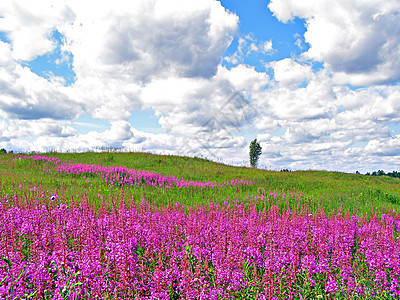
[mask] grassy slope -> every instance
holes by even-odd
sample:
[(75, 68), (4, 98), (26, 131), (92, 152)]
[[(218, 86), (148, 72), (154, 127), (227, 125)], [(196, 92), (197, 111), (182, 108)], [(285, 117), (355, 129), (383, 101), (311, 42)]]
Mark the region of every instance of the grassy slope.
[[(234, 179), (241, 179), (250, 180), (256, 184), (248, 187), (222, 189), (218, 191), (205, 190), (199, 191), (176, 189), (168, 190), (147, 187), (124, 189), (125, 197), (134, 197), (136, 202), (140, 201), (141, 195), (145, 191), (146, 197), (164, 204), (170, 201), (175, 202), (194, 203), (202, 201), (223, 201), (229, 199), (239, 200), (254, 196), (269, 195), (269, 192), (284, 193), (296, 192), (296, 199), (309, 200), (312, 208), (317, 209), (318, 204), (323, 200), (326, 210), (338, 209), (342, 202), (344, 210), (353, 209), (354, 202), (357, 198), (357, 207), (360, 214), (368, 214), (372, 209), (380, 210), (384, 204), (387, 209), (392, 205), (394, 209), (400, 208), (400, 179), (385, 177), (375, 177), (337, 172), (315, 171), (278, 172), (239, 167), (233, 167), (208, 161), (204, 159), (139, 153), (50, 153), (45, 156), (54, 156), (69, 161), (96, 164), (108, 166), (124, 166), (131, 168), (140, 169), (178, 177), (187, 180), (209, 181), (222, 183)], [(68, 197), (91, 190), (94, 195), (100, 192), (112, 195), (120, 192), (120, 188), (114, 187), (106, 187), (98, 181), (94, 180), (89, 184), (81, 179), (66, 177), (57, 177), (41, 174), (41, 169), (15, 159), (19, 155), (0, 155), (0, 178), (3, 193), (10, 193), (12, 181), (16, 186), (23, 182), (26, 187), (42, 183), (43, 187), (49, 190), (65, 186)]]

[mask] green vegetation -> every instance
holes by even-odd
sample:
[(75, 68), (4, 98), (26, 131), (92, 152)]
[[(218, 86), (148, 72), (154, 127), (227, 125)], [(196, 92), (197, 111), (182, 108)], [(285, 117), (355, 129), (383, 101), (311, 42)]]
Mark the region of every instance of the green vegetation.
[(378, 170), (378, 171), (371, 172), (373, 173), (371, 175), (368, 171), (368, 173), (366, 173), (366, 175), (377, 176), (387, 176), (395, 178), (400, 178), (400, 173), (396, 171), (386, 173), (382, 170)]
[(203, 159), (138, 153), (48, 153), (43, 155), (3, 153), (0, 157), (0, 241), (0, 299), (70, 299), (136, 299), (143, 297), (170, 299), (199, 299), (199, 295), (220, 295), (216, 299), (256, 299), (261, 295), (274, 299), (292, 299), (301, 295), (305, 299), (394, 299), (399, 297), (399, 252), (398, 248), (400, 191), (398, 178), (320, 171), (276, 172), (214, 163)]
[(259, 158), (262, 153), (262, 147), (261, 147), (259, 142), (257, 142), (257, 139), (254, 139), (250, 144), (249, 149), (251, 150), (249, 151), (250, 165), (254, 168), (256, 168), (257, 167)]
[(252, 181), (254, 185), (232, 186), (227, 186), (221, 189), (203, 188), (205, 189), (181, 188), (161, 189), (156, 187), (146, 186), (128, 186), (122, 187), (106, 185), (100, 178), (96, 177), (90, 179), (67, 175), (50, 175), (43, 171), (46, 166), (47, 162), (36, 162), (20, 159), (20, 154), (9, 153), (0, 156), (0, 197), (13, 194), (12, 188), (22, 194), (29, 193), (31, 188), (36, 186), (49, 193), (62, 193), (70, 199), (82, 197), (86, 194), (89, 199), (94, 199), (100, 194), (106, 200), (111, 199), (117, 195), (123, 194), (127, 202), (132, 199), (139, 204), (144, 192), (147, 200), (159, 205), (164, 205), (171, 202), (179, 202), (187, 206), (199, 203), (233, 201), (256, 201), (260, 210), (273, 204), (279, 200), (279, 207), (283, 208), (287, 203), (292, 209), (299, 203), (309, 202), (311, 211), (317, 211), (322, 204), (326, 212), (337, 211), (341, 206), (344, 212), (354, 211), (354, 205), (356, 200), (357, 215), (368, 215), (373, 211), (381, 212), (387, 210), (391, 207), (396, 211), (400, 206), (400, 179), (383, 176), (372, 176), (336, 172), (316, 171), (277, 172), (244, 167), (234, 167), (209, 161), (205, 159), (143, 153), (122, 153), (114, 152), (96, 153), (92, 152), (84, 153), (51, 153), (43, 154), (49, 157), (55, 157), (65, 161), (110, 166), (123, 166), (137, 170), (144, 170), (177, 177), (189, 181), (208, 181), (222, 184), (232, 180), (241, 179)]

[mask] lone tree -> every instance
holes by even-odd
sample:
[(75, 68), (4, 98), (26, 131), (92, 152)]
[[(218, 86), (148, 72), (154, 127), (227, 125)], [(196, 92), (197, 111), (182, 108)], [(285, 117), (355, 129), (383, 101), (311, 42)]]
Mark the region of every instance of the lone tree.
[(250, 144), (250, 150), (249, 154), (250, 160), (250, 165), (254, 168), (256, 168), (258, 163), (259, 158), (262, 153), (262, 148), (255, 138)]

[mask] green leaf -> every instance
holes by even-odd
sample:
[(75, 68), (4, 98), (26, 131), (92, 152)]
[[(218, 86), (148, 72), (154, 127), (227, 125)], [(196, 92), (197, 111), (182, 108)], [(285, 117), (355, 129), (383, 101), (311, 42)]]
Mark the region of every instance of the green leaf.
[(27, 299), (29, 299), (36, 295), (37, 291), (36, 291), (32, 293), (27, 296)]
[(1, 254), (1, 259), (5, 262), (6, 262), (10, 270), (11, 270), (11, 263), (10, 259), (7, 258), (2, 255)]
[(19, 282), (18, 281), (22, 275), (25, 271), (26, 265), (24, 265), (22, 270), (20, 272), (15, 282)]

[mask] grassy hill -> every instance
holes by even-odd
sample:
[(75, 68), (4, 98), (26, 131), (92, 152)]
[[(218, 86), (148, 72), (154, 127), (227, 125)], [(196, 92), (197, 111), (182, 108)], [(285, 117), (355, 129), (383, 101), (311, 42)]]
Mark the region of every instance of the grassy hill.
[(399, 198), (399, 180), (393, 178), (319, 171), (277, 172), (218, 164), (203, 159), (138, 153), (49, 153), (28, 155), (6, 154), (0, 155), (0, 289), (0, 299), (94, 299), (273, 299), (400, 299), (400, 252), (398, 239), (400, 230)]
[(142, 170), (173, 176), (189, 181), (209, 182), (222, 184), (240, 179), (251, 181), (252, 185), (227, 186), (222, 189), (188, 189), (173, 188), (168, 190), (147, 186), (111, 186), (101, 182), (101, 178), (94, 178), (89, 182), (84, 178), (42, 172), (47, 162), (34, 162), (22, 159), (26, 155), (14, 154), (6, 154), (0, 155), (0, 184), (2, 188), (1, 194), (12, 194), (12, 187), (22, 186), (22, 190), (26, 192), (34, 186), (41, 186), (43, 190), (52, 191), (63, 189), (65, 193), (69, 198), (84, 194), (93, 198), (100, 193), (107, 199), (123, 192), (126, 198), (139, 203), (145, 192), (147, 200), (162, 205), (172, 202), (179, 202), (187, 205), (210, 201), (222, 203), (226, 201), (240, 202), (244, 200), (251, 201), (258, 201), (260, 210), (265, 202), (272, 204), (278, 201), (281, 208), (289, 205), (292, 209), (299, 203), (309, 202), (311, 210), (317, 210), (322, 204), (326, 211), (338, 210), (341, 205), (345, 212), (349, 209), (353, 212), (355, 200), (357, 207), (357, 213), (361, 215), (369, 214), (373, 211), (383, 212), (391, 207), (396, 211), (400, 206), (400, 180), (396, 178), (370, 176), (337, 172), (314, 171), (279, 172), (240, 167), (235, 167), (209, 161), (205, 159), (143, 153), (120, 153), (114, 152), (92, 153), (51, 153), (42, 154), (47, 157), (53, 157), (68, 162), (99, 165), (107, 167), (118, 166), (123, 166), (129, 169)]

